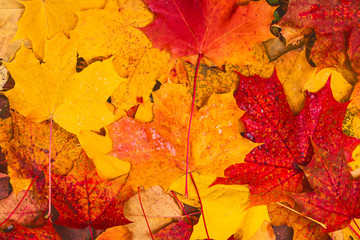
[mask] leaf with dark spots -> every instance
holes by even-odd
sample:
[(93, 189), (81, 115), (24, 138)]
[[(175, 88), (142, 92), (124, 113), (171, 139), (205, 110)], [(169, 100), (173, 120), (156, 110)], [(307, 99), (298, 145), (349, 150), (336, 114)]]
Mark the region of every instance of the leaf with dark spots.
[[(208, 100), (213, 93), (221, 94), (222, 93), (226, 93), (235, 90), (238, 84), (238, 77), (236, 73), (230, 68), (234, 67), (229, 65), (224, 65), (223, 69), (216, 67), (210, 67), (205, 64), (200, 64), (198, 70), (196, 86), (195, 105), (200, 108), (205, 105)], [(172, 82), (177, 82), (185, 84), (188, 88), (192, 95), (193, 94), (193, 90), (195, 71), (196, 67), (188, 62), (183, 61), (179, 61), (172, 70), (170, 77)]]
[[(48, 164), (50, 123), (46, 121), (39, 123), (32, 122), (15, 112), (12, 112), (12, 118), (14, 129), (14, 137), (8, 142), (2, 142), (1, 146), (5, 156), (8, 167), (11, 171), (8, 172), (11, 179), (22, 178), (29, 179), (38, 176), (36, 183), (38, 190), (41, 190), (45, 183), (44, 174), (43, 172), (47, 172)], [(64, 175), (68, 173), (72, 169), (74, 161), (78, 159), (82, 151), (81, 147), (77, 139), (76, 135), (69, 133), (54, 122), (52, 132), (52, 172)], [(18, 186), (12, 186), (16, 189)], [(18, 192), (23, 189), (17, 189)]]
[(300, 192), (302, 188), (303, 171), (297, 165), (306, 166), (311, 159), (313, 152), (310, 141), (311, 137), (316, 144), (334, 154), (338, 153), (340, 149), (344, 149), (347, 160), (351, 161), (351, 153), (360, 142), (358, 139), (342, 134), (342, 123), (348, 103), (339, 103), (332, 96), (329, 79), (325, 87), (317, 93), (307, 93), (305, 106), (298, 116), (293, 116), (277, 74), (275, 73), (268, 79), (264, 79), (256, 75), (251, 77), (240, 76), (240, 82), (238, 90), (234, 93), (238, 106), (247, 112), (241, 118), (246, 131), (245, 137), (257, 143), (264, 144), (252, 150), (245, 158), (245, 163), (236, 164), (226, 169), (225, 174), (226, 178), (218, 178), (215, 183), (228, 184), (248, 184), (251, 192), (251, 203), (255, 205), (285, 200), (292, 201), (284, 192)]
[(130, 197), (132, 193), (129, 188), (124, 187), (125, 181), (125, 177), (112, 181), (103, 180), (97, 173), (94, 165), (92, 161), (83, 154), (74, 164), (74, 168), (65, 176), (57, 174), (53, 174), (52, 179), (52, 191), (53, 195), (52, 200), (55, 207), (61, 216), (54, 223), (74, 228), (83, 228), (89, 225), (96, 229), (104, 229), (115, 226), (129, 223), (130, 221), (125, 218), (123, 214), (123, 210), (124, 202)]

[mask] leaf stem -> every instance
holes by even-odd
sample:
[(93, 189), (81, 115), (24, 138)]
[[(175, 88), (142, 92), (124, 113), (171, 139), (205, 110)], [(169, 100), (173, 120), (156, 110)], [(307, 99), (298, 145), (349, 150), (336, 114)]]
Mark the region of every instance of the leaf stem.
[(89, 227), (91, 238), (93, 240), (94, 240), (93, 236), (93, 232), (90, 224), (89, 223)]
[(30, 189), (33, 184), (38, 178), (38, 176), (36, 176), (31, 182), (25, 193), (20, 201), (14, 209), (9, 215), (0, 225), (0, 226), (4, 225), (7, 221), (14, 213), (20, 205), (25, 198)]
[(148, 228), (151, 236), (152, 240), (154, 240), (154, 237), (153, 237), (151, 229), (145, 213), (141, 200), (140, 191), (140, 187), (138, 187), (138, 195), (140, 204), (143, 214), (144, 217)]
[(190, 225), (191, 223), (190, 219), (186, 211), (185, 210), (184, 206), (177, 197), (175, 193), (173, 192), (175, 191), (170, 191), (180, 205), (187, 218), (189, 222)]
[(49, 181), (49, 201), (48, 216), (49, 220), (51, 216), (52, 194), (52, 169), (51, 158), (52, 148), (51, 150), (52, 142), (52, 133), (53, 123), (53, 119), (54, 118), (50, 117), (50, 126), (49, 143), (49, 167), (48, 171)]
[(202, 58), (203, 54), (202, 53), (198, 53), (198, 57), (196, 65), (195, 73), (194, 77), (193, 94), (191, 110), (189, 121), (187, 137), (186, 159), (186, 169), (185, 188), (185, 198), (188, 198), (188, 182), (189, 166), (189, 162), (190, 142), (190, 138), (191, 126), (194, 109), (196, 92), (196, 84), (198, 73), (200, 62)]
[(205, 232), (206, 230), (207, 240), (210, 240), (209, 234), (208, 232), (206, 223), (204, 214), (202, 202), (200, 196), (196, 185), (193, 177), (190, 171), (189, 175), (190, 173), (190, 177), (194, 185), (199, 201), (200, 205), (201, 208), (200, 208), (202, 215), (204, 224)]
[(279, 202), (275, 202), (279, 205), (285, 208), (298, 214), (318, 224), (322, 227), (326, 229), (327, 227), (326, 225), (312, 218), (302, 214), (299, 212)]

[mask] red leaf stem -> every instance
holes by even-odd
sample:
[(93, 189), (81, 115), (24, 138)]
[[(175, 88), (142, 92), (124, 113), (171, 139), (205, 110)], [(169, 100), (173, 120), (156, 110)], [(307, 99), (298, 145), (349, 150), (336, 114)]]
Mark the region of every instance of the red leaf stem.
[(171, 191), (172, 195), (173, 195), (180, 205), (187, 218), (189, 222), (190, 225), (191, 223), (190, 219), (186, 211), (185, 210), (184, 206), (183, 205), (179, 200), (176, 195), (173, 191)]
[(91, 230), (91, 225), (89, 223), (89, 227), (91, 238), (93, 240), (94, 240), (93, 235), (92, 228)]
[(199, 67), (202, 56), (203, 56), (202, 53), (198, 53), (198, 58), (197, 60), (195, 73), (194, 77), (193, 96), (192, 102), (191, 111), (189, 122), (187, 138), (186, 160), (186, 170), (185, 189), (185, 196), (187, 199), (188, 195), (188, 183), (189, 165), (189, 161), (190, 143), (190, 136), (191, 126), (194, 109), (195, 102), (196, 88), (196, 83)]
[(199, 201), (201, 209), (200, 209), (202, 214), (204, 225), (207, 236), (207, 240), (210, 240), (209, 234), (208, 232), (206, 223), (204, 214), (202, 202), (200, 196), (196, 185), (193, 177), (190, 171), (189, 175), (190, 173), (190, 177), (194, 185)]
[(150, 233), (152, 239), (154, 240), (153, 234), (152, 234), (150, 226), (145, 213), (141, 200), (140, 191), (140, 187), (138, 187), (138, 193), (140, 205), (145, 219), (146, 223)]
[(52, 136), (53, 120), (51, 116), (50, 121), (50, 126), (49, 143), (49, 167), (48, 171), (49, 181), (49, 203), (48, 218), (51, 219), (50, 217), (51, 215), (51, 209), (52, 199), (51, 192), (52, 194), (51, 188), (52, 190), (51, 171), (52, 171), (51, 164), (51, 155), (52, 151), (51, 147), (52, 143)]

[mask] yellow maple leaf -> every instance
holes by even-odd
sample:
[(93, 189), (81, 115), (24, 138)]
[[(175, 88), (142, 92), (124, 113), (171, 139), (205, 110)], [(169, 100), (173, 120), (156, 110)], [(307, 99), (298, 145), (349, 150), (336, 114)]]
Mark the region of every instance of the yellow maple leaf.
[(76, 13), (76, 11), (85, 10), (91, 8), (100, 8), (104, 6), (106, 0), (86, 0), (68, 1), (46, 0), (33, 0), (29, 1), (21, 1), (25, 8), (25, 12), (18, 23), (18, 31), (15, 39), (30, 39), (35, 54), (38, 58), (43, 59), (45, 55), (45, 41), (53, 37), (59, 33), (65, 33), (67, 36), (71, 30), (75, 28), (78, 20)]
[[(78, 13), (79, 19), (78, 23), (75, 29), (70, 33), (72, 42), (76, 44), (80, 55), (87, 61), (95, 57), (100, 56), (118, 55), (119, 56), (126, 55), (136, 50), (141, 55), (147, 48), (151, 47), (151, 43), (143, 33), (133, 26), (141, 26), (145, 25), (151, 21), (153, 17), (151, 12), (148, 10), (143, 2), (139, 0), (127, 0), (119, 2), (115, 0), (109, 0), (103, 9), (92, 9)], [(93, 26), (96, 21), (97, 27)]]
[(59, 34), (47, 41), (44, 62), (40, 62), (34, 56), (31, 50), (22, 47), (17, 54), (14, 61), (6, 64), (16, 83), (14, 88), (4, 94), (9, 98), (11, 107), (33, 121), (40, 122), (51, 118), (62, 127), (72, 133), (78, 134), (80, 130), (98, 130), (102, 127), (114, 121), (114, 116), (107, 106), (106, 100), (124, 79), (120, 78), (113, 69), (112, 58), (101, 62), (95, 62), (78, 74), (75, 69), (76, 65), (76, 50), (69, 42), (65, 35)]
[[(270, 221), (265, 205), (250, 208), (246, 210), (249, 202), (249, 196), (250, 194), (247, 185), (217, 185), (209, 187), (215, 180), (216, 176), (209, 176), (201, 175), (198, 173), (192, 173), (193, 177), (201, 199), (206, 224), (210, 238), (220, 240), (226, 240), (237, 231), (241, 230), (243, 234), (243, 240), (249, 240), (258, 230), (264, 221)], [(188, 198), (184, 198), (185, 182), (185, 176), (182, 176), (173, 183), (169, 189), (181, 194), (180, 199), (185, 203), (193, 206), (200, 207), (199, 200), (193, 183), (190, 180)], [(203, 216), (201, 216), (198, 223), (194, 226), (194, 230), (191, 236), (190, 240), (201, 239), (207, 239), (203, 218)]]
[[(112, 102), (116, 108), (116, 114), (118, 118), (124, 116), (126, 111), (135, 105), (139, 105), (135, 118), (147, 122), (151, 121), (153, 117), (152, 110), (152, 104), (150, 100), (150, 95), (157, 80), (163, 82), (171, 66), (170, 55), (166, 52), (151, 48), (152, 44), (142, 32), (134, 27), (144, 26), (152, 20), (153, 16), (142, 1), (138, 0), (127, 0), (119, 1), (109, 0), (104, 9), (93, 9), (79, 13), (79, 21), (77, 26), (71, 33), (71, 40), (77, 47), (80, 55), (87, 61), (98, 56), (114, 56), (114, 66), (117, 73), (122, 77), (129, 79), (129, 81), (121, 84), (112, 96)], [(99, 26), (94, 29), (94, 22)], [(140, 103), (138, 99), (142, 99)]]

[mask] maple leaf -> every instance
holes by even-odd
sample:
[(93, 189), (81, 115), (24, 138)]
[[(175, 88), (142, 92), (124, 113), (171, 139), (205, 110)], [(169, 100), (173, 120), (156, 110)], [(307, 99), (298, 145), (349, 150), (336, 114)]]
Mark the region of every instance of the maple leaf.
[[(130, 0), (124, 1), (108, 0), (104, 8), (100, 9), (90, 9), (86, 11), (82, 11), (78, 13), (79, 19), (75, 29), (70, 34), (72, 43), (76, 45), (80, 56), (84, 58), (87, 62), (94, 57), (116, 55), (120, 56), (128, 55), (135, 51), (135, 56), (139, 56), (151, 46), (151, 43), (141, 31), (135, 28), (136, 27), (144, 26), (150, 22), (151, 22), (153, 16), (142, 1), (138, 0)], [(94, 22), (96, 22), (98, 27), (94, 28)]]
[(108, 108), (106, 101), (112, 93), (124, 79), (121, 79), (115, 72), (112, 65), (111, 58), (102, 62), (95, 62), (79, 73), (75, 72), (76, 62), (76, 49), (69, 42), (63, 34), (57, 34), (52, 39), (47, 41), (44, 62), (42, 63), (35, 58), (32, 52), (24, 47), (21, 48), (17, 54), (14, 61), (6, 64), (16, 83), (14, 88), (4, 93), (9, 99), (11, 107), (32, 121), (40, 122), (51, 118), (61, 126), (70, 132), (77, 133), (81, 130), (97, 130), (115, 120), (114, 116)]
[(47, 221), (46, 225), (40, 228), (31, 228), (25, 227), (15, 223), (15, 224), (11, 225), (11, 227), (8, 227), (7, 232), (1, 232), (0, 230), (0, 238), (2, 239), (13, 240), (24, 239), (25, 235), (27, 240), (61, 240), (61, 238), (57, 233), (54, 228), (51, 222)]
[(46, 40), (52, 38), (57, 34), (64, 33), (69, 37), (69, 32), (75, 28), (78, 20), (76, 12), (77, 11), (85, 10), (91, 8), (100, 8), (104, 6), (106, 0), (79, 0), (75, 2), (69, 1), (63, 1), (59, 2), (54, 0), (32, 0), (22, 2), (25, 8), (25, 11), (18, 23), (18, 31), (15, 37), (17, 39), (30, 39), (36, 57), (43, 59), (46, 54), (45, 45)]
[[(21, 178), (30, 179), (36, 176), (40, 178), (36, 181), (36, 185), (39, 191), (44, 187), (43, 171), (47, 169), (49, 154), (49, 130), (50, 126), (49, 122), (36, 123), (28, 120), (16, 112), (12, 112), (12, 121), (14, 132), (13, 138), (8, 142), (2, 142), (1, 145), (2, 149), (5, 154), (9, 170), (9, 174), (14, 190), (17, 192), (24, 189), (22, 186), (17, 183), (18, 179)], [(52, 129), (53, 133), (52, 146), (52, 160), (53, 172), (58, 174), (65, 175), (73, 168), (73, 162), (78, 159), (82, 151), (78, 141), (75, 135), (68, 132), (63, 129), (56, 124), (54, 124)], [(28, 183), (26, 183), (24, 187), (28, 188)]]
[(347, 165), (347, 161), (343, 151), (340, 151), (335, 155), (314, 145), (314, 153), (312, 161), (305, 167), (303, 169), (308, 180), (311, 186), (315, 191), (309, 193), (295, 194), (290, 195), (296, 200), (296, 202), (303, 207), (303, 211), (308, 215), (326, 225), (325, 232), (331, 232), (346, 227), (353, 218), (360, 218), (360, 204), (359, 200), (360, 192), (360, 182), (352, 180), (351, 174)]
[(202, 54), (210, 59), (218, 65), (222, 65), (226, 61), (234, 64), (249, 61), (251, 57), (250, 53), (254, 44), (270, 38), (271, 34), (269, 30), (269, 25), (272, 19), (272, 7), (268, 5), (265, 1), (255, 2), (251, 2), (243, 6), (238, 6), (236, 0), (226, 1), (184, 1), (174, 0), (170, 1), (160, 0), (146, 0), (145, 2), (153, 13), (156, 15), (156, 19), (150, 24), (140, 29), (149, 37), (155, 47), (157, 48), (170, 50), (174, 58), (192, 55)]
[(280, 26), (290, 26), (296, 29), (315, 30), (316, 38), (315, 44), (311, 50), (311, 57), (315, 64), (320, 67), (337, 66), (342, 66), (348, 56), (351, 62), (352, 68), (359, 74), (360, 60), (360, 56), (358, 53), (360, 47), (358, 22), (359, 18), (358, 13), (360, 9), (358, 0), (345, 0), (347, 1), (338, 0), (330, 1), (306, 0), (289, 1), (288, 11), (280, 22)]
[(102, 179), (96, 172), (94, 165), (89, 158), (84, 153), (74, 164), (74, 168), (65, 176), (54, 174), (52, 176), (52, 182), (53, 204), (60, 214), (59, 218), (54, 223), (75, 228), (83, 228), (89, 225), (96, 229), (104, 229), (110, 227), (130, 223), (124, 216), (123, 211), (124, 203), (132, 194), (130, 190), (125, 185), (125, 179), (121, 178), (110, 182)]
[[(166, 83), (157, 91), (153, 93), (154, 101), (154, 120), (150, 123), (141, 123), (127, 116), (108, 126), (110, 135), (114, 143), (111, 155), (131, 163), (131, 171), (127, 182), (134, 187), (141, 186), (147, 187), (160, 184), (166, 190), (174, 180), (183, 175), (185, 168), (185, 161), (184, 156), (186, 152), (187, 120), (190, 113), (190, 95), (184, 85), (171, 83)], [(190, 165), (190, 170), (198, 170), (204, 173), (211, 173), (222, 174), (224, 166), (232, 164), (234, 158), (240, 158), (250, 151), (256, 145), (238, 135), (238, 120), (242, 113), (236, 105), (231, 93), (213, 95), (206, 106), (195, 112), (194, 121), (193, 138), (191, 144), (191, 153), (192, 161)], [(217, 117), (221, 114), (222, 118)]]
[(218, 178), (216, 183), (229, 184), (248, 184), (251, 192), (251, 204), (258, 204), (284, 200), (291, 201), (288, 196), (283, 194), (282, 191), (293, 192), (300, 192), (302, 188), (303, 172), (297, 165), (307, 165), (312, 158), (312, 149), (309, 138), (312, 138), (316, 144), (336, 155), (340, 149), (344, 149), (347, 160), (351, 161), (351, 153), (360, 142), (358, 139), (346, 136), (342, 132), (342, 123), (348, 103), (339, 103), (332, 96), (329, 79), (323, 89), (316, 93), (308, 93), (303, 110), (298, 116), (294, 117), (291, 112), (282, 87), (275, 71), (269, 79), (264, 79), (258, 76), (246, 77), (240, 75), (240, 82), (238, 90), (234, 94), (240, 108), (247, 111), (241, 118), (246, 130), (243, 136), (257, 143), (265, 143), (250, 152), (245, 159), (245, 163), (236, 164), (226, 169), (225, 174), (226, 178)]
[[(197, 207), (203, 207), (203, 212), (205, 214), (201, 216), (198, 223), (194, 226), (194, 230), (190, 239), (207, 239), (206, 228), (211, 239), (226, 239), (232, 235), (235, 231), (242, 231), (244, 240), (249, 239), (255, 234), (265, 220), (269, 221), (266, 206), (257, 206), (246, 210), (249, 202), (249, 190), (247, 186), (240, 186), (236, 185), (230, 186), (221, 186), (219, 185), (209, 188), (216, 178), (215, 176), (206, 176), (195, 172), (191, 174), (194, 176), (194, 181), (190, 185), (188, 198), (184, 197), (185, 176), (183, 176), (174, 182), (169, 189), (181, 194), (178, 196), (180, 200), (186, 204)], [(199, 196), (200, 197), (202, 204), (199, 203)], [(205, 217), (206, 227), (203, 220)], [(196, 181), (196, 189), (194, 183)], [(197, 196), (197, 189), (199, 194)]]
[[(139, 105), (136, 118), (140, 120), (149, 122), (153, 119), (152, 108), (152, 104), (149, 97), (157, 80), (163, 82), (172, 63), (168, 53), (151, 48), (151, 43), (141, 31), (135, 27), (144, 26), (152, 20), (152, 15), (143, 2), (139, 0), (126, 1), (121, 3), (117, 1), (108, 1), (104, 9), (92, 9), (79, 13), (79, 22), (76, 28), (71, 33), (71, 42), (76, 45), (79, 53), (86, 61), (98, 56), (114, 56), (113, 64), (118, 75), (129, 80), (118, 87), (111, 96), (111, 103), (115, 105), (115, 112), (117, 117), (123, 117), (126, 111), (138, 103)], [(96, 22), (100, 27), (94, 28), (93, 23)], [(144, 100), (139, 104), (138, 99), (142, 98)]]
[[(126, 218), (133, 222), (127, 225), (127, 227), (132, 233), (132, 239), (151, 239), (149, 231), (155, 232), (170, 224), (173, 220), (178, 219), (182, 217), (182, 213), (180, 208), (173, 196), (169, 193), (165, 193), (161, 187), (157, 186), (154, 186), (144, 191), (139, 192), (138, 195), (133, 196), (125, 203), (124, 210), (124, 214)], [(147, 226), (147, 221), (149, 225), (149, 229)], [(147, 220), (146, 222), (145, 215)]]

